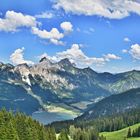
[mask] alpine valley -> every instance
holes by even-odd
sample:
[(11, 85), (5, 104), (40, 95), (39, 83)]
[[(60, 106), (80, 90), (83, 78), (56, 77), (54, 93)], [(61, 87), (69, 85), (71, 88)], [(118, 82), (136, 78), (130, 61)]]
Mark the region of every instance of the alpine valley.
[(0, 140), (140, 140), (140, 0), (19, 0), (0, 0)]
[(123, 73), (117, 74), (113, 74), (105, 72), (101, 73), (96, 72), (89, 67), (85, 68), (80, 68), (76, 67), (76, 65), (72, 63), (66, 58), (54, 63), (44, 57), (38, 63), (31, 66), (27, 65), (26, 63), (15, 66), (8, 64), (0, 63), (0, 108), (4, 107), (8, 110), (19, 111), (32, 116), (36, 119), (45, 124), (47, 124), (55, 121), (59, 121), (71, 119), (78, 117), (78, 119), (90, 119), (97, 118), (102, 116), (111, 115), (115, 113), (124, 112), (136, 108), (140, 107), (140, 71), (135, 70)]

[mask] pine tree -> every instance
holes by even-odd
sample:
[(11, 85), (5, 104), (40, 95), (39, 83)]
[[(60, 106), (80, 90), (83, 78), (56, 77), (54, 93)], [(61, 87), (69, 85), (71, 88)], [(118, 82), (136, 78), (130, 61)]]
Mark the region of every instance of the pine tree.
[(131, 133), (131, 128), (129, 128), (128, 131), (127, 138), (130, 138), (132, 136)]
[[(62, 130), (59, 136), (58, 135), (58, 140), (69, 140), (69, 138), (66, 132), (66, 130)], [(80, 140), (80, 139), (79, 138), (79, 140)]]
[(14, 114), (11, 112), (7, 112), (4, 108), (1, 112), (0, 110), (0, 140), (56, 140), (56, 136), (54, 128), (50, 128), (47, 130), (41, 125), (36, 121), (35, 121), (30, 117), (25, 116), (25, 115), (20, 113)]

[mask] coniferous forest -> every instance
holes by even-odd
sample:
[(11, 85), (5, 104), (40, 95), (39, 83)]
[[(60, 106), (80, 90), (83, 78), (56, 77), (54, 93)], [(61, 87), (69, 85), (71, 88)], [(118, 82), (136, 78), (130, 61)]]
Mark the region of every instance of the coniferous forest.
[[(113, 116), (104, 117), (93, 120), (87, 121), (83, 120), (65, 121), (61, 122), (57, 122), (51, 125), (45, 126), (42, 125), (38, 122), (30, 117), (27, 116), (21, 113), (16, 113), (16, 114), (11, 111), (7, 112), (4, 108), (0, 112), (0, 140), (106, 140), (106, 137), (98, 134), (101, 132), (110, 132), (122, 129), (123, 128), (133, 125), (140, 122), (140, 111), (139, 109), (135, 109), (131, 111), (120, 114), (117, 114)], [(127, 138), (134, 137), (140, 137), (140, 127), (138, 127), (138, 128), (132, 131), (130, 127), (128, 130)]]
[(140, 127), (136, 128), (135, 130), (131, 130), (131, 128), (128, 129), (127, 138), (136, 137), (140, 137)]
[(45, 127), (38, 122), (27, 116), (21, 113), (19, 113), (13, 114), (11, 110), (11, 112), (8, 112), (4, 109), (3, 108), (0, 112), (0, 140), (57, 140), (55, 139), (62, 140), (70, 140), (71, 137), (74, 140), (104, 140), (106, 139), (102, 136), (100, 137), (98, 132), (95, 130), (91, 128), (77, 128), (73, 126), (70, 126), (70, 128), (65, 130), (63, 128), (59, 133), (59, 135), (57, 139), (56, 136), (57, 136), (54, 128), (50, 127)]
[(0, 140), (56, 140), (55, 130), (51, 128), (44, 128), (44, 126), (39, 124), (38, 122), (34, 120), (30, 117), (25, 116), (25, 115), (20, 113), (14, 114), (11, 112), (7, 112), (4, 108), (1, 112), (0, 110)]
[(55, 127), (56, 131), (58, 131), (59, 132), (62, 128), (69, 129), (70, 126), (73, 125), (76, 127), (81, 128), (88, 128), (92, 127), (98, 131), (99, 132), (110, 132), (122, 129), (129, 126), (133, 125), (140, 122), (140, 109), (133, 109), (133, 110), (123, 113), (117, 113), (113, 115), (109, 116), (102, 117), (95, 119), (91, 120), (77, 119), (69, 121), (67, 121), (55, 122), (50, 125), (53, 127)]

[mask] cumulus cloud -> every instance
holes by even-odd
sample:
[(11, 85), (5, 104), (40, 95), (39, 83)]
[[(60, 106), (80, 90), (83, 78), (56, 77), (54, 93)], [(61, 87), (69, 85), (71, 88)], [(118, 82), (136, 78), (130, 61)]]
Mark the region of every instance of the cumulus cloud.
[(73, 31), (73, 24), (72, 26), (71, 22), (62, 22), (60, 25), (64, 32), (61, 33), (57, 28), (53, 28), (49, 31), (45, 30), (40, 30), (38, 26), (36, 26), (41, 24), (41, 23), (36, 21), (36, 18), (52, 18), (52, 13), (46, 12), (39, 15), (37, 15), (34, 17), (29, 15), (25, 15), (21, 13), (18, 13), (14, 11), (7, 11), (4, 18), (0, 18), (0, 31), (10, 32), (14, 32), (18, 31), (21, 27), (26, 27), (31, 28), (31, 32), (39, 37), (43, 39), (45, 39), (49, 40), (50, 43), (57, 45), (62, 45), (66, 44), (60, 39), (63, 39), (66, 34), (64, 33), (69, 33)]
[(24, 48), (20, 48), (16, 50), (15, 49), (14, 53), (12, 53), (10, 57), (10, 61), (12, 61), (12, 63), (17, 65), (20, 64), (26, 63), (27, 64), (32, 65), (35, 63), (29, 60), (25, 60), (24, 57)]
[(134, 59), (140, 60), (140, 45), (139, 44), (135, 44), (131, 46), (131, 48), (129, 52)]
[(37, 27), (32, 27), (32, 33), (43, 39), (45, 39), (49, 40), (50, 43), (57, 45), (64, 45), (64, 42), (60, 40), (64, 38), (66, 34), (64, 34), (70, 32), (74, 29), (72, 29), (73, 25), (69, 22), (64, 22), (60, 24), (61, 27), (64, 31), (64, 33), (61, 33), (57, 28), (53, 28), (49, 31), (45, 30), (41, 30)]
[(58, 40), (64, 37), (64, 35), (63, 34), (59, 32), (57, 28), (52, 28), (51, 31), (44, 30), (40, 30), (36, 27), (33, 27), (32, 30), (33, 34), (36, 34), (40, 37), (45, 39), (49, 39), (53, 38), (54, 39), (58, 39)]
[(56, 62), (62, 59), (58, 58), (56, 57), (58, 56), (50, 56), (46, 53), (41, 54), (39, 57), (38, 55), (39, 60), (40, 60), (45, 57), (50, 60), (50, 61), (55, 63)]
[(71, 61), (81, 66), (96, 64), (104, 64), (104, 59), (102, 58), (90, 57), (86, 56), (82, 50), (80, 48), (79, 44), (73, 44), (71, 48), (66, 50), (66, 51), (61, 52), (57, 53), (57, 57), (61, 59), (67, 58), (71, 60), (69, 61)]
[(118, 60), (122, 58), (114, 54), (106, 54), (108, 55), (104, 55), (104, 57), (106, 61), (110, 61), (111, 59), (114, 60)]
[(48, 40), (52, 43), (56, 45), (63, 45), (63, 42), (59, 40), (62, 39), (64, 36), (64, 34), (59, 32), (57, 28), (52, 28), (51, 31), (43, 30), (38, 29), (37, 27), (33, 27), (32, 29), (32, 33), (43, 39), (47, 39)]
[(112, 19), (121, 19), (130, 15), (130, 13), (135, 13), (139, 15), (140, 15), (140, 3), (139, 1), (129, 0), (85, 0), (56, 0), (58, 1), (54, 1), (54, 8), (58, 9), (62, 8), (63, 9), (68, 13), (68, 12), (79, 15), (83, 14), (84, 15), (90, 16), (94, 15), (101, 16)]
[(130, 42), (131, 40), (127, 37), (125, 37), (124, 40), (126, 42)]
[(73, 44), (70, 49), (68, 49), (65, 51), (59, 52), (55, 54), (57, 55), (53, 56), (49, 56), (49, 55), (45, 53), (43, 55), (42, 54), (40, 58), (45, 57), (46, 57), (50, 60), (54, 62), (60, 61), (61, 59), (68, 58), (71, 62), (76, 64), (78, 66), (83, 67), (90, 66), (94, 64), (97, 66), (101, 66), (103, 65), (109, 60), (114, 59), (119, 59), (121, 58), (112, 54), (106, 56), (108, 56), (108, 59), (107, 61), (107, 58), (103, 57), (89, 57), (82, 51), (80, 47), (82, 45), (77, 44)]
[(73, 24), (72, 26), (71, 22), (62, 22), (60, 25), (60, 26), (64, 31), (65, 32), (67, 33), (68, 31), (68, 33), (73, 31)]
[(51, 12), (45, 11), (47, 12), (43, 12), (40, 14), (34, 16), (37, 18), (45, 18), (50, 19), (54, 17), (54, 14)]
[(5, 18), (0, 18), (0, 31), (13, 32), (17, 31), (20, 27), (33, 27), (37, 25), (37, 21), (36, 21), (35, 17), (27, 15), (21, 14), (23, 13), (19, 13), (12, 11), (7, 11), (5, 15)]

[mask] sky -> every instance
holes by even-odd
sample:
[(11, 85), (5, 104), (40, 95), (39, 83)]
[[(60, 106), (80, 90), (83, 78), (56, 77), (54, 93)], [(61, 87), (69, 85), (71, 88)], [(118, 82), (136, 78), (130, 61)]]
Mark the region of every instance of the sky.
[(133, 69), (140, 70), (140, 0), (41, 0), (37, 1), (33, 0), (0, 0), (0, 62), (9, 63), (16, 65), (24, 63), (31, 65), (33, 65), (39, 61), (42, 57), (46, 57), (53, 62), (59, 61), (62, 59), (67, 58), (81, 68), (90, 67), (94, 70), (100, 72), (109, 72), (116, 73), (133, 70)]

